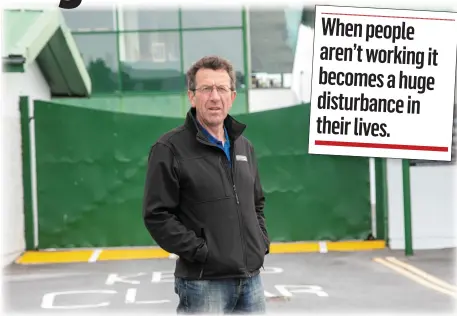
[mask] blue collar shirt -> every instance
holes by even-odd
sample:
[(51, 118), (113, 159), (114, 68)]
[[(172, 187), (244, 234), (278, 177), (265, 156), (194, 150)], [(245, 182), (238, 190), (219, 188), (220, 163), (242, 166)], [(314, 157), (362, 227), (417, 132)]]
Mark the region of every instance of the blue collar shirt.
[(224, 151), (225, 154), (229, 162), (230, 165), (231, 163), (230, 150), (230, 143), (227, 130), (224, 125), (225, 138), (226, 140), (223, 145), (222, 142), (215, 138), (198, 122), (199, 126), (201, 129), (203, 133), (209, 141), (217, 146)]

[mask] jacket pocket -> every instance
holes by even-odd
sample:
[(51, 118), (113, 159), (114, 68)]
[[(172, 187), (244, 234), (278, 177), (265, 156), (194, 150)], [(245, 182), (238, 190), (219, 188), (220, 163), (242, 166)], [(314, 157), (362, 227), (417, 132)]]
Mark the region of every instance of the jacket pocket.
[(230, 227), (229, 223), (224, 224), (228, 227), (212, 226), (202, 228), (202, 234), (204, 237), (208, 251), (207, 258), (200, 271), (201, 278), (227, 277), (235, 275), (241, 275), (245, 269), (244, 255), (241, 242), (238, 238), (233, 238), (233, 234), (237, 234), (235, 227)]
[(263, 250), (263, 255), (264, 255), (268, 252), (269, 246), (269, 242), (266, 237), (263, 233), (262, 229), (261, 228), (259, 223), (258, 225), (258, 229), (261, 241), (265, 248), (261, 250)]
[(207, 237), (206, 236), (204, 228), (201, 228), (201, 236), (205, 241), (207, 249), (207, 256), (205, 262), (201, 264), (201, 268), (199, 276), (199, 280), (200, 279), (203, 277), (205, 270), (205, 268), (208, 263), (208, 262), (210, 255), (210, 248)]

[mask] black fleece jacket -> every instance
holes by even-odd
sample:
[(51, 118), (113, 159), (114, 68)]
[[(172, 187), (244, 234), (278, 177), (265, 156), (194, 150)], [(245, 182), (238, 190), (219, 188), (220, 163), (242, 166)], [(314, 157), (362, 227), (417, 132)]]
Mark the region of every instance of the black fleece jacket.
[(187, 279), (216, 279), (236, 277), (247, 277), (257, 275), (264, 262), (264, 256), (269, 253), (270, 244), (263, 211), (265, 202), (253, 146), (242, 134), (246, 126), (229, 115), (225, 121), (231, 144), (231, 167), (222, 149), (208, 141), (196, 123), (195, 108), (190, 108), (184, 124), (164, 134), (151, 148), (148, 162), (143, 205), (143, 216), (145, 225), (151, 236), (162, 249), (179, 256), (176, 265), (175, 276)]

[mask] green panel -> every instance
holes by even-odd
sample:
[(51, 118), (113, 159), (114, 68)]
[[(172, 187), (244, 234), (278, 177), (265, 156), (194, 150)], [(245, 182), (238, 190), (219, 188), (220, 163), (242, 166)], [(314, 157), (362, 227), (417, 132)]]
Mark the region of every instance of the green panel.
[(237, 91), (237, 95), (230, 111), (230, 114), (234, 115), (243, 114), (247, 113), (248, 106), (247, 105), (247, 94), (245, 90), (243, 89), (244, 90), (239, 90)]
[(301, 105), (293, 107), (246, 115), (240, 115), (239, 119), (248, 125), (246, 135), (254, 145), (259, 162), (261, 178), (267, 197), (266, 216), (269, 229), (275, 241), (324, 240), (365, 239), (371, 231), (370, 191), (369, 174), (369, 162), (368, 158), (318, 155), (307, 155), (309, 120), (309, 105)]
[(21, 73), (25, 72), (25, 70), (23, 64), (19, 64), (17, 65), (13, 64), (3, 63), (3, 68), (2, 70), (4, 73), (9, 72), (17, 72)]
[(164, 94), (162, 95), (158, 94), (156, 95), (142, 95), (123, 97), (122, 102), (122, 106), (125, 113), (140, 114), (145, 114), (153, 116), (174, 117), (184, 117), (186, 113), (185, 113), (182, 105), (187, 99), (187, 95), (183, 94), (178, 94), (172, 95)]
[(187, 101), (187, 95), (182, 93), (180, 94), (137, 94), (122, 96), (98, 96), (86, 99), (66, 98), (54, 98), (53, 101), (68, 105), (79, 107), (116, 112), (153, 116), (176, 117), (184, 117), (187, 110), (187, 108), (183, 108), (183, 103)]
[(181, 70), (180, 43), (179, 32), (143, 32), (139, 33), (123, 33), (119, 34), (119, 49), (122, 77), (122, 87), (123, 91), (174, 92), (179, 92), (185, 89), (185, 76)]
[(29, 98), (23, 95), (20, 99), (19, 104), (21, 119), (22, 161), (22, 173), (24, 201), (24, 217), (25, 235), (26, 249), (31, 251), (34, 247), (34, 228), (32, 188), (31, 163), (30, 140), (30, 130), (29, 107)]
[(163, 132), (176, 126), (181, 120), (128, 115), (41, 102), (35, 102), (38, 189), (39, 225), (39, 234), (40, 248), (139, 245), (150, 244), (150, 238), (144, 227), (141, 216), (141, 200), (144, 182), (145, 166), (150, 146)]
[[(72, 98), (53, 98), (54, 102), (75, 106), (94, 109), (135, 114), (150, 115), (169, 117), (184, 117), (190, 106), (187, 95), (184, 91), (180, 94), (169, 94), (165, 93), (145, 94), (137, 94), (133, 93), (122, 96), (115, 96), (111, 95), (103, 96), (96, 96), (84, 99)], [(246, 113), (246, 99), (244, 91), (239, 91), (230, 111), (233, 115)]]
[(375, 158), (375, 172), (376, 194), (376, 238), (383, 240), (388, 241), (388, 215), (387, 176), (387, 166), (386, 159), (382, 158)]
[(411, 205), (411, 195), (410, 172), (410, 163), (408, 159), (402, 159), (402, 180), (403, 198), (404, 220), (404, 225), (405, 247), (405, 255), (409, 256), (413, 255), (412, 230)]
[(58, 96), (66, 96), (71, 95), (84, 97), (91, 93), (91, 84), (90, 79), (87, 73), (82, 58), (79, 65), (75, 58), (80, 58), (79, 51), (76, 51), (74, 56), (70, 51), (68, 43), (65, 37), (70, 35), (64, 33), (60, 28), (54, 34), (45, 47), (41, 51), (36, 60), (46, 79), (53, 95)]
[(108, 93), (119, 92), (120, 88), (119, 86), (118, 65), (117, 43), (116, 34), (103, 34), (91, 33), (89, 34), (75, 34), (73, 35), (78, 48), (83, 58), (91, 79), (92, 81), (92, 89), (93, 93)]
[[(149, 148), (161, 134), (181, 124), (183, 119), (147, 116), (95, 110), (36, 101), (36, 123), (39, 217), (39, 229), (40, 248), (127, 246), (151, 245), (152, 241), (144, 226), (141, 216), (141, 209), (145, 170)], [(370, 232), (369, 171), (367, 158), (328, 156), (312, 156), (307, 154), (309, 107), (301, 105), (285, 109), (237, 116), (249, 125), (246, 134), (254, 143), (259, 160), (261, 177), (267, 196), (266, 212), (269, 230), (273, 241), (309, 240), (326, 239), (364, 239)]]

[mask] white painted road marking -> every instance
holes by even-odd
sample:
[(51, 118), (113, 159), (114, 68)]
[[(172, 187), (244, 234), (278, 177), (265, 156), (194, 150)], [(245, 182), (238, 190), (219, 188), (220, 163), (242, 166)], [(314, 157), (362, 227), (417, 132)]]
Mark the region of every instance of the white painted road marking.
[(435, 284), (441, 287), (450, 291), (457, 292), (457, 286), (455, 286), (436, 277), (418, 268), (407, 263), (397, 259), (394, 257), (387, 257), (386, 260), (395, 264), (421, 277), (426, 280)]
[(330, 296), (326, 292), (322, 290), (322, 287), (314, 285), (275, 285), (276, 289), (284, 296), (291, 297), (294, 295), (291, 293), (309, 293), (314, 294), (320, 297), (326, 297)]
[(154, 283), (166, 282), (167, 283), (173, 283), (175, 280), (173, 271), (164, 271), (162, 272), (153, 272), (151, 282)]
[[(149, 293), (151, 293), (150, 289), (144, 290), (145, 297), (138, 299), (138, 291), (143, 291), (142, 288), (132, 287), (125, 289), (122, 284), (139, 285), (145, 282), (154, 284), (163, 283), (174, 283), (174, 270), (167, 271), (153, 271), (152, 274), (142, 272), (134, 274), (122, 275), (115, 273), (109, 273), (104, 285), (110, 286), (121, 285), (121, 289), (115, 290), (85, 290), (47, 293), (43, 296), (41, 306), (44, 309), (81, 309), (100, 308), (108, 306), (114, 303), (118, 303), (119, 299), (113, 296), (105, 301), (98, 294), (120, 294), (125, 297), (124, 304), (163, 304), (173, 302), (169, 299), (163, 299), (157, 298), (153, 300), (147, 300)], [(282, 300), (289, 300), (297, 294), (313, 294), (319, 297), (326, 297), (330, 296), (319, 286), (315, 285), (274, 285), (274, 289), (266, 287), (264, 290), (264, 294), (268, 301)], [(61, 305), (55, 303), (57, 297), (62, 295), (74, 296), (75, 302), (82, 303), (79, 305), (75, 304)], [(265, 270), (261, 269), (261, 273), (268, 274), (280, 274), (284, 272), (283, 268), (275, 267), (265, 267)], [(97, 304), (84, 304), (84, 299), (80, 296), (88, 294), (93, 298), (95, 297), (102, 301)], [(171, 297), (171, 292), (167, 292), (167, 297)]]
[(393, 263), (381, 258), (375, 258), (374, 261), (383, 265), (403, 275), (408, 278), (413, 280), (422, 285), (429, 288), (447, 295), (457, 298), (457, 293), (453, 291), (449, 291), (448, 289), (441, 287), (421, 277), (405, 269), (404, 268)]
[[(41, 308), (46, 309), (85, 309), (106, 307), (119, 300), (112, 298), (111, 300), (103, 301), (97, 304), (82, 304), (60, 305), (56, 305), (55, 301), (58, 296), (69, 295), (77, 296), (76, 302), (82, 303), (81, 295), (111, 294), (119, 294), (123, 293), (113, 290), (80, 290), (78, 291), (67, 291), (46, 293), (42, 299)], [(319, 286), (313, 285), (274, 285), (276, 291), (271, 292), (264, 289), (264, 294), (268, 301), (277, 299), (284, 300), (288, 300), (296, 294), (314, 294), (319, 297), (326, 297), (330, 296)], [(141, 301), (137, 300), (138, 288), (128, 288), (125, 293), (125, 304), (163, 304), (173, 302), (169, 299), (159, 299), (147, 301)], [(143, 292), (147, 295), (151, 292), (148, 290)]]
[(91, 256), (88, 261), (89, 262), (91, 263), (96, 262), (102, 252), (102, 249), (97, 249), (95, 250), (94, 250)]
[(115, 274), (109, 274), (105, 284), (108, 285), (112, 285), (117, 282), (120, 283), (136, 284), (140, 284), (140, 281), (136, 280), (127, 280), (127, 278), (133, 278), (138, 277), (144, 275), (146, 275), (146, 273), (138, 273), (133, 275), (119, 276), (120, 275), (113, 273)]
[(319, 241), (319, 249), (320, 253), (327, 253), (328, 251), (327, 247), (327, 243), (324, 241)]
[[(140, 273), (128, 275), (121, 275), (114, 273), (109, 274), (107, 279), (105, 283), (107, 285), (113, 285), (116, 283), (124, 283), (133, 284), (137, 285), (140, 284), (140, 280), (134, 279), (139, 277), (148, 275), (150, 273), (140, 272)], [(151, 283), (170, 283), (174, 282), (174, 270), (169, 270), (165, 271), (152, 271)], [(284, 272), (283, 268), (273, 267), (265, 267), (265, 270), (262, 269), (261, 272), (263, 274), (279, 274)]]
[(56, 296), (63, 295), (87, 294), (115, 294), (118, 292), (111, 290), (83, 290), (81, 291), (74, 291), (58, 292), (46, 293), (43, 297), (42, 301), (41, 308), (46, 309), (72, 309), (93, 308), (104, 307), (108, 306), (111, 302), (103, 302), (99, 304), (91, 305), (69, 305), (55, 306), (54, 303)]
[(125, 302), (127, 304), (160, 304), (172, 302), (169, 300), (165, 300), (145, 301), (138, 301), (137, 303), (136, 299), (137, 289), (135, 288), (129, 288), (126, 295)]

